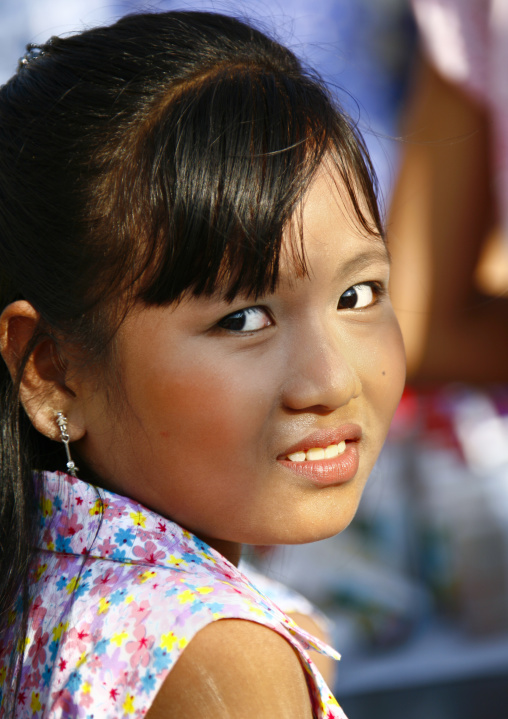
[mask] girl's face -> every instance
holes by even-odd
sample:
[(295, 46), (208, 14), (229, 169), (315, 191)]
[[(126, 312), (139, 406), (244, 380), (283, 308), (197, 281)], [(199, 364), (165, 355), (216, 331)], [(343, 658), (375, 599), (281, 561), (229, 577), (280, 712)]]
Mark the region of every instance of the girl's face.
[(303, 234), (309, 277), (296, 277), (289, 263), (282, 262), (280, 284), (275, 292), (256, 301), (238, 298), (230, 305), (220, 298), (190, 297), (180, 304), (163, 307), (140, 306), (131, 311), (118, 333), (117, 350), (126, 402), (117, 408), (108, 404), (105, 391), (82, 384), (86, 434), (78, 444), (81, 455), (111, 489), (130, 496), (200, 536), (232, 558), (238, 543), (301, 543), (325, 538), (343, 530), (353, 517), (367, 479), (383, 443), (403, 386), (405, 365), (400, 332), (387, 294), (389, 262), (382, 240), (361, 232), (344, 206), (330, 174), (323, 168), (312, 184), (303, 206)]

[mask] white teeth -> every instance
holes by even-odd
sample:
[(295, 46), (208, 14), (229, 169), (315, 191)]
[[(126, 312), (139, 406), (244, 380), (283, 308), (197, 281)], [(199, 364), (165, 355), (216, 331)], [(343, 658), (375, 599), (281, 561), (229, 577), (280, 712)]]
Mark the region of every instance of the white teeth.
[(313, 460), (319, 460), (324, 459), (325, 455), (325, 450), (322, 448), (312, 448), (306, 451), (306, 459), (310, 461)]
[(305, 461), (306, 457), (306, 453), (304, 452), (296, 452), (287, 456), (290, 461), (296, 462), (300, 462)]
[(346, 451), (346, 441), (342, 441), (338, 444), (333, 444), (328, 446), (324, 449), (319, 447), (309, 449), (305, 452), (301, 451), (290, 454), (286, 458), (294, 462), (313, 461), (337, 457)]

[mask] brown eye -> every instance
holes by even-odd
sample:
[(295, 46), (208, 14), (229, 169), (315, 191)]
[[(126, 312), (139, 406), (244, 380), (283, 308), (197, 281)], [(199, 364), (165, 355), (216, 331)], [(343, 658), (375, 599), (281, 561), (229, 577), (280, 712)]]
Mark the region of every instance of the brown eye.
[(362, 283), (348, 288), (340, 297), (338, 305), (338, 309), (359, 309), (367, 307), (375, 302), (376, 296), (373, 285), (369, 283)]
[(236, 332), (255, 332), (271, 325), (272, 321), (267, 311), (261, 307), (250, 307), (230, 314), (218, 322), (218, 326), (229, 331)]

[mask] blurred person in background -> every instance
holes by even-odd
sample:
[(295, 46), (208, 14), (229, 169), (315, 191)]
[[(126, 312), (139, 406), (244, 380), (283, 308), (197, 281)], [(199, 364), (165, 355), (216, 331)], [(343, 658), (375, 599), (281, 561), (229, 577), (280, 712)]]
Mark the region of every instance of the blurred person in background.
[(405, 337), (409, 378), (416, 382), (434, 381), (501, 382), (508, 380), (508, 311), (506, 259), (508, 220), (508, 4), (505, 0), (412, 0), (422, 40), (422, 57), (403, 124), (404, 151), (401, 169), (394, 194), (388, 227), (393, 261), (391, 294)]

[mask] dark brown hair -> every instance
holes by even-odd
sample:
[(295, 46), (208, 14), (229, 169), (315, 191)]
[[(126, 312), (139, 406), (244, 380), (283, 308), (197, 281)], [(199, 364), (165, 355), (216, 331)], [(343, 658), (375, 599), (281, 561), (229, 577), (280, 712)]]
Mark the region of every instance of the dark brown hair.
[[(93, 29), (65, 39), (55, 38), (32, 53), (32, 59), (0, 90), (0, 310), (17, 298), (27, 299), (41, 315), (40, 329), (29, 350), (45, 335), (73, 342), (93, 364), (103, 361), (128, 300), (160, 305), (177, 301), (185, 291), (206, 295), (220, 286), (231, 300), (240, 292), (256, 296), (276, 287), (283, 230), (326, 153), (335, 164), (360, 224), (366, 232), (382, 233), (370, 163), (361, 139), (315, 73), (304, 69), (293, 53), (254, 28), (229, 16), (198, 12), (129, 15), (112, 26)], [(16, 382), (0, 361), (0, 636), (16, 600), (28, 605), (28, 571), (37, 529), (38, 506), (32, 479), (33, 469), (62, 469), (64, 461), (59, 445), (37, 434), (20, 408)], [(294, 249), (297, 269), (306, 271), (302, 247)]]

